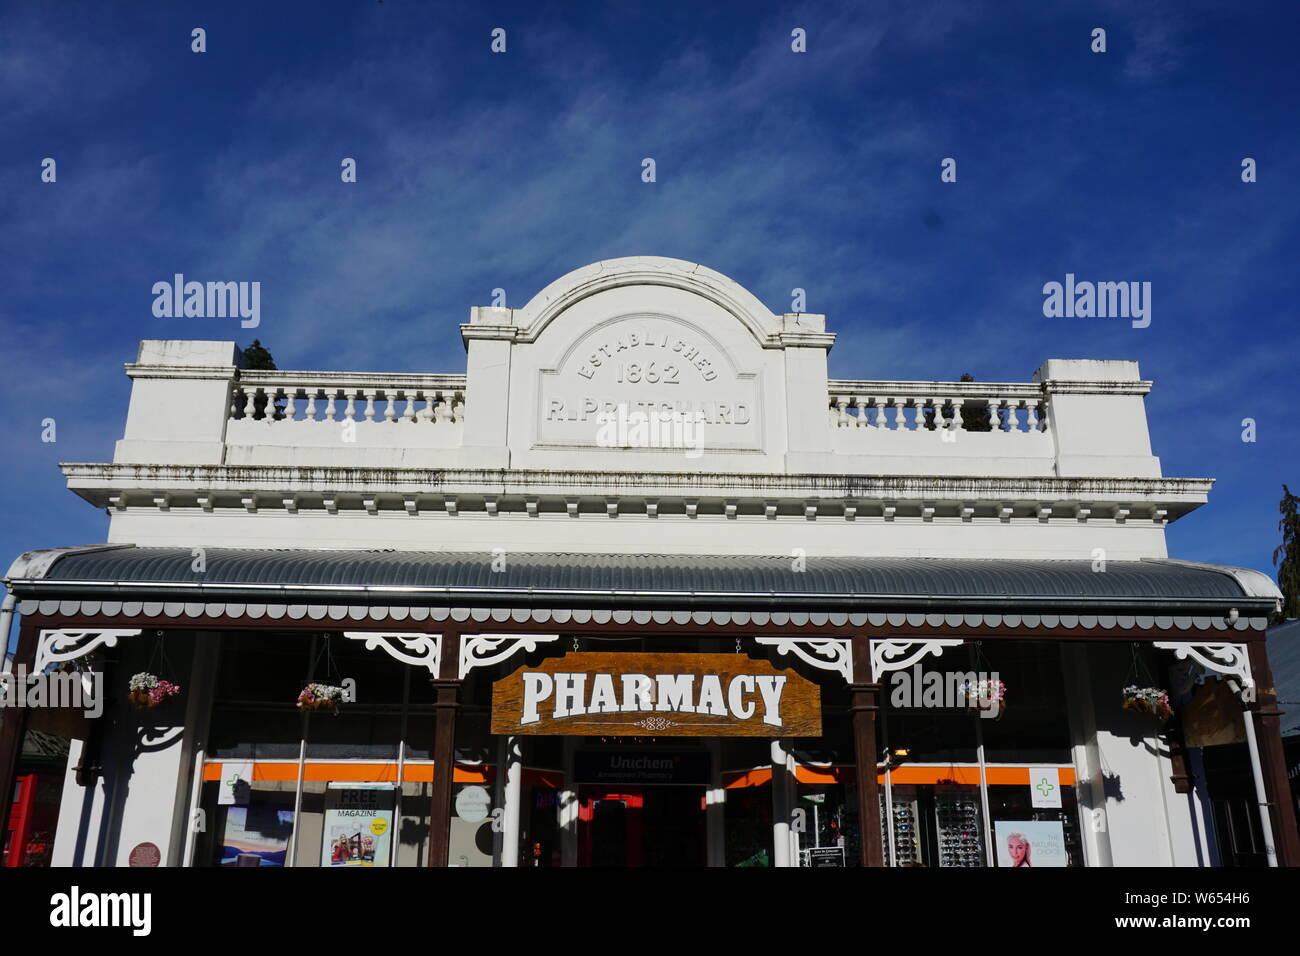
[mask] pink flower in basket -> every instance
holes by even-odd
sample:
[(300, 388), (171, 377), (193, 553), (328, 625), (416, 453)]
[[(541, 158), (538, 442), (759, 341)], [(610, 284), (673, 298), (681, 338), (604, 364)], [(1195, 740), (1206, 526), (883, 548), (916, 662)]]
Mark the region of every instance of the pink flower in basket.
[(129, 683), (129, 698), (134, 705), (141, 708), (152, 708), (160, 705), (172, 697), (179, 695), (181, 689), (180, 685), (167, 681), (147, 672), (141, 672), (132, 676)]

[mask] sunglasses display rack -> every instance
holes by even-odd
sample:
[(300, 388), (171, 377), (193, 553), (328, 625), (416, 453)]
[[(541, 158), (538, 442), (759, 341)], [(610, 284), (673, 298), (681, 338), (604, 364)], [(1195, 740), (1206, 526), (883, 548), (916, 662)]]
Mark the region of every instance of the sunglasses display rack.
[(935, 794), (935, 813), (940, 867), (984, 867), (987, 861), (981, 831), (980, 806), (978, 796), (951, 792), (944, 792)]
[(882, 844), (888, 854), (889, 837), (886, 827), (892, 825), (893, 831), (894, 856), (892, 866), (910, 866), (924, 863), (921, 852), (921, 842), (918, 831), (919, 814), (915, 798), (908, 795), (900, 795), (896, 787), (892, 802), (892, 819), (888, 819), (889, 815), (886, 811), (882, 795), (881, 819), (882, 823)]

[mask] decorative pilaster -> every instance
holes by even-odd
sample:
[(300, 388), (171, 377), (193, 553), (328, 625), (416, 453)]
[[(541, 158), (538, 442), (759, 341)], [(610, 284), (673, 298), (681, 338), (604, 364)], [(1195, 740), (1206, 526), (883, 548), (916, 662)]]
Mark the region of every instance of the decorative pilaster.
[(439, 667), (431, 681), (434, 692), (434, 704), (435, 724), (433, 745), (434, 777), (431, 787), (428, 863), (430, 867), (446, 867), (449, 863), (451, 799), (454, 778), (455, 732), (462, 681), (454, 676), (453, 663), (459, 655), (462, 638), (458, 633), (442, 634), (446, 653), (440, 655)]
[(851, 648), (855, 662), (850, 689), (850, 710), (855, 756), (855, 779), (859, 810), (859, 864), (864, 867), (882, 867), (884, 863), (881, 835), (881, 812), (877, 774), (878, 742), (876, 723), (879, 706), (879, 684), (871, 680), (870, 640), (864, 635), (853, 637)]

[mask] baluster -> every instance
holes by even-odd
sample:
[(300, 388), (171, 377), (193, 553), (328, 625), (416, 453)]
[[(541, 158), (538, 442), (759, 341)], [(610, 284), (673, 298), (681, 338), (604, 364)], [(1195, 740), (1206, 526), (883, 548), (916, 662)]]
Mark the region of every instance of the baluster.
[(868, 400), (875, 411), (874, 421), (871, 423), (871, 427), (878, 429), (887, 429), (888, 425), (885, 419), (885, 400), (883, 397), (869, 396)]
[(344, 412), (344, 420), (355, 421), (356, 412), (355, 405), (355, 389), (350, 389), (346, 392), (347, 402)]
[(1040, 413), (1040, 428), (1043, 433), (1049, 432), (1049, 402), (1044, 398), (1038, 406)]
[(1027, 418), (1026, 426), (1028, 432), (1039, 432), (1038, 411), (1036, 401), (1026, 400)]
[(1018, 417), (1018, 412), (1020, 405), (1020, 401), (1015, 399), (1009, 399), (1007, 402), (1007, 415), (1008, 431), (1012, 433), (1018, 433), (1020, 430), (1020, 423)]
[(336, 404), (335, 406), (338, 389), (331, 389), (326, 391), (327, 401), (324, 420), (328, 422), (332, 422), (336, 420)]
[(396, 421), (397, 417), (396, 405), (397, 401), (397, 391), (394, 389), (386, 389), (383, 391), (385, 406), (383, 416), (384, 420), (388, 422), (392, 422)]
[(363, 415), (365, 421), (369, 422), (373, 422), (375, 415), (375, 410), (374, 406), (376, 393), (376, 389), (372, 388), (363, 389), (363, 394), (366, 400), (366, 406)]
[(417, 420), (416, 415), (416, 402), (417, 390), (402, 390), (402, 394), (406, 401), (406, 406), (401, 416), (403, 420), (413, 422)]
[(424, 407), (420, 410), (417, 416), (417, 420), (425, 422), (437, 423), (438, 411), (436, 407), (436, 402), (438, 395), (437, 391), (433, 389), (421, 389), (420, 394), (425, 403)]
[(436, 421), (441, 424), (449, 424), (452, 420), (452, 407), (454, 400), (454, 392), (450, 390), (446, 391), (439, 389), (436, 394), (437, 399), (436, 416)]
[(316, 421), (317, 412), (316, 403), (319, 389), (307, 388), (305, 391), (307, 398), (307, 405), (304, 414), (304, 421)]
[(463, 392), (457, 391), (453, 394), (452, 410), (452, 423), (461, 422), (464, 418), (464, 408), (465, 400)]
[(835, 407), (837, 411), (837, 427), (845, 427), (849, 424), (847, 412), (847, 404), (843, 397), (837, 397), (834, 401)]
[(991, 430), (995, 432), (1002, 430), (1001, 418), (1000, 417), (1001, 399), (990, 397), (988, 402), (989, 406)]
[(890, 399), (894, 412), (893, 425), (893, 430), (905, 430), (905, 425), (903, 409), (905, 404), (897, 396)]
[(284, 412), (284, 417), (286, 421), (291, 421), (295, 420), (296, 410), (295, 402), (298, 390), (296, 387), (287, 387), (285, 390), (286, 404)]
[(237, 385), (232, 389), (231, 396), (231, 401), (229, 409), (229, 417), (232, 419), (237, 419), (241, 417), (240, 412), (245, 401), (246, 401), (242, 386)]

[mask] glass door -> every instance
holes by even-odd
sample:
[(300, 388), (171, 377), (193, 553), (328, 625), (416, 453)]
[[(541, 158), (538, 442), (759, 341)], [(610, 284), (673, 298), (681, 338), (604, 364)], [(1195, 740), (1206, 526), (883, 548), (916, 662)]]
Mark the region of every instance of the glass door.
[(644, 861), (644, 792), (639, 788), (620, 787), (616, 790), (596, 787), (581, 787), (579, 791), (579, 864), (583, 866), (606, 867), (640, 867)]

